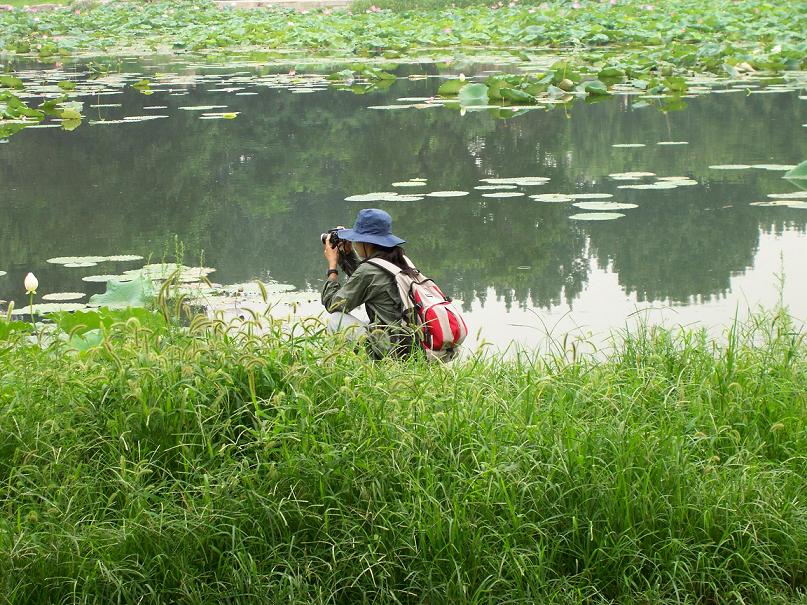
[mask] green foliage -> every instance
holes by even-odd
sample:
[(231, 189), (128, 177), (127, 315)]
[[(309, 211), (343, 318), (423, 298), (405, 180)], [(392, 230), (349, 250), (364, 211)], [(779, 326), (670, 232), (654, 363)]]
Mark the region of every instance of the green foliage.
[(488, 101), (488, 89), (485, 84), (477, 83), (467, 83), (459, 91), (457, 97), (460, 104), (464, 106), (487, 105)]
[(545, 358), (469, 359), (449, 367), (408, 363), (374, 363), (336, 342), (323, 340), (315, 326), (292, 335), (273, 323), (236, 330), (196, 317), (185, 331), (158, 335), (134, 322), (114, 324), (103, 347), (65, 356), (61, 347), (14, 346), (0, 357), (0, 507), (0, 586), (8, 602), (275, 603), (517, 602), (522, 603), (795, 603), (804, 598), (807, 564), (806, 489), (807, 417), (804, 413), (807, 348), (786, 316), (781, 313), (734, 326), (721, 346), (698, 333), (645, 328), (623, 336), (607, 359), (569, 357), (562, 346)]
[(117, 324), (125, 322), (134, 318), (141, 326), (156, 330), (163, 328), (166, 324), (162, 315), (146, 309), (133, 307), (122, 309), (115, 309), (103, 308), (96, 310), (69, 312), (61, 312), (50, 314), (47, 318), (56, 324), (58, 328), (68, 334), (83, 334), (89, 331), (99, 329), (107, 331)]
[(113, 280), (107, 281), (105, 293), (93, 295), (89, 300), (89, 304), (116, 309), (131, 307), (143, 307), (152, 302), (156, 293), (151, 281), (142, 275), (138, 275), (134, 279), (124, 282), (120, 282)]
[(784, 177), (788, 179), (807, 179), (807, 161), (801, 163), (794, 168), (787, 172)]
[(15, 321), (8, 321), (4, 319), (0, 319), (0, 341), (7, 340), (12, 334), (28, 333), (33, 331), (33, 327), (29, 322)]
[(388, 11), (344, 12), (300, 14), (282, 10), (253, 11), (221, 10), (212, 3), (197, 2), (109, 3), (77, 11), (14, 12), (0, 13), (0, 48), (19, 53), (36, 53), (43, 59), (80, 50), (105, 51), (117, 48), (156, 48), (166, 46), (181, 49), (205, 51), (251, 47), (266, 49), (289, 48), (333, 51), (360, 56), (377, 55), (396, 57), (421, 48), (468, 47), (518, 47), (520, 55), (528, 58), (530, 47), (589, 49), (584, 61), (630, 75), (633, 69), (663, 64), (668, 70), (691, 70), (723, 73), (724, 65), (748, 64), (755, 69), (804, 69), (807, 49), (803, 34), (807, 29), (807, 16), (799, 3), (760, 4), (755, 0), (703, 2), (696, 0), (680, 0), (657, 7), (642, 0), (622, 0), (614, 6), (607, 2), (586, 2), (578, 9), (566, 2), (495, 8), (479, 3), (463, 8), (448, 8), (437, 2), (424, 10), (420, 4), (402, 13)]

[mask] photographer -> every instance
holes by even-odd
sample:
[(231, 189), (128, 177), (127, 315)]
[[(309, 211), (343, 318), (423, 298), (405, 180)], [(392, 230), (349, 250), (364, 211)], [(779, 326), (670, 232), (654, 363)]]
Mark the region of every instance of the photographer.
[[(376, 358), (392, 355), (398, 357), (411, 355), (415, 349), (414, 333), (404, 320), (404, 308), (395, 278), (383, 269), (369, 262), (359, 262), (374, 258), (383, 259), (410, 273), (414, 272), (406, 262), (401, 244), (406, 242), (391, 233), (391, 217), (387, 212), (377, 209), (361, 209), (352, 229), (337, 228), (322, 235), (325, 257), (328, 263), (327, 279), (322, 292), (322, 303), (331, 314), (328, 325), (330, 331), (346, 330), (351, 338), (365, 338), (370, 354)], [(369, 323), (350, 315), (351, 311), (364, 303)], [(338, 266), (347, 276), (347, 282), (340, 284)]]

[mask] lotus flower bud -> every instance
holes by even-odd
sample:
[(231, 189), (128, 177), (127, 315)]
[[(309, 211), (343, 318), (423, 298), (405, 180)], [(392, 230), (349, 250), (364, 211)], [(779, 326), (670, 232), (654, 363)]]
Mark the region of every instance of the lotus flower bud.
[(29, 272), (26, 276), (24, 280), (24, 286), (28, 294), (35, 294), (37, 288), (39, 284), (37, 279), (34, 274)]

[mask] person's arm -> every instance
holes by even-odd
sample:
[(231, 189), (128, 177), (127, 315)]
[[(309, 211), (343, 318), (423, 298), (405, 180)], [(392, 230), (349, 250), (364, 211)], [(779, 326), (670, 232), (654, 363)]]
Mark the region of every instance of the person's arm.
[(345, 248), (338, 261), (339, 266), (348, 277), (354, 273), (361, 261), (357, 254), (352, 249), (349, 242), (345, 242)]
[[(366, 292), (372, 276), (365, 271), (360, 271), (358, 267), (349, 278), (344, 286), (340, 287), (337, 267), (338, 263), (338, 250), (325, 243), (323, 253), (328, 265), (328, 274), (322, 292), (321, 300), (327, 311), (332, 312), (339, 311), (347, 313), (363, 303), (366, 296)], [(347, 250), (354, 255), (352, 247)]]
[(337, 275), (331, 274), (325, 282), (321, 297), (322, 303), (328, 312), (341, 312), (348, 313), (365, 302), (368, 294), (368, 287), (372, 284), (373, 276), (364, 266), (360, 265), (354, 273), (348, 279), (344, 285), (340, 285)]

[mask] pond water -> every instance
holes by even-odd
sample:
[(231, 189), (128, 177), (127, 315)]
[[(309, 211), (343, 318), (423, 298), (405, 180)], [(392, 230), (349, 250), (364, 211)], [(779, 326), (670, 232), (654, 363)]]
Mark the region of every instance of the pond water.
[[(714, 165), (798, 164), (807, 158), (807, 106), (804, 90), (757, 94), (753, 87), (728, 94), (706, 94), (686, 99), (682, 110), (663, 112), (630, 94), (595, 103), (540, 108), (506, 119), (488, 110), (461, 112), (442, 107), (383, 110), (375, 107), (433, 96), (440, 82), (435, 64), (406, 65), (388, 88), (361, 95), (313, 83), (309, 92), (256, 84), (254, 68), (130, 64), (131, 82), (142, 72), (194, 73), (187, 83), (152, 84), (148, 95), (127, 85), (116, 94), (83, 96), (84, 124), (70, 133), (57, 128), (25, 129), (0, 146), (0, 272), (0, 297), (25, 305), (22, 281), (28, 270), (39, 276), (40, 294), (65, 291), (100, 292), (104, 284), (83, 282), (82, 277), (134, 268), (136, 263), (108, 262), (92, 267), (66, 267), (45, 262), (51, 257), (136, 254), (155, 260), (173, 256), (176, 238), (184, 244), (185, 264), (216, 267), (210, 279), (226, 284), (258, 278), (292, 285), (299, 290), (318, 290), (326, 270), (318, 234), (336, 224), (351, 224), (359, 207), (380, 207), (393, 215), (395, 232), (408, 240), (407, 250), (418, 265), (465, 306), (472, 329), (499, 347), (540, 344), (548, 332), (559, 335), (571, 330), (602, 335), (640, 317), (672, 324), (726, 325), (738, 311), (783, 300), (799, 318), (807, 317), (807, 290), (802, 269), (807, 247), (807, 210), (795, 207), (751, 205), (774, 194), (799, 192), (779, 168), (713, 169)], [(635, 204), (614, 221), (579, 221), (569, 217), (597, 209), (573, 207), (572, 203), (595, 201)], [(469, 195), (404, 201), (350, 202), (351, 195), (396, 191), (401, 194), (464, 190)], [(490, 198), (489, 178), (546, 177), (548, 182), (498, 190), (526, 195)], [(551, 202), (531, 199), (530, 194), (612, 194), (612, 199)], [(691, 180), (673, 188), (623, 188), (677, 176)], [(90, 122), (142, 115), (166, 115), (149, 121), (102, 125)], [(200, 119), (199, 106), (222, 106), (205, 112), (238, 112), (236, 119)], [(620, 181), (609, 174), (644, 171), (655, 175)], [(425, 179), (425, 185), (393, 187), (411, 179)], [(408, 80), (408, 74), (434, 76)]]

